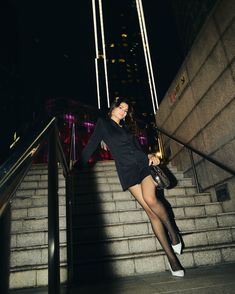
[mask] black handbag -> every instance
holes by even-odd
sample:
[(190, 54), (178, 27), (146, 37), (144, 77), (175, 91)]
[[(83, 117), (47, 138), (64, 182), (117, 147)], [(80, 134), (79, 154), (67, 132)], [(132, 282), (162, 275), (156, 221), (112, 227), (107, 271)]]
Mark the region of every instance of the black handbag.
[(161, 190), (166, 188), (170, 187), (170, 180), (159, 165), (151, 165), (150, 167), (150, 171), (153, 179), (157, 187), (157, 189)]

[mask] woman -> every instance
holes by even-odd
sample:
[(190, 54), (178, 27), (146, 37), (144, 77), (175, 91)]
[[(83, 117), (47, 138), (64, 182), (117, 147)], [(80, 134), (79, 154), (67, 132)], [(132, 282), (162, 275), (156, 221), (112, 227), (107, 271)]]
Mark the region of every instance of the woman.
[[(131, 106), (126, 99), (120, 98), (112, 103), (109, 113), (109, 119), (98, 119), (95, 129), (88, 143), (82, 152), (79, 165), (85, 165), (100, 142), (103, 140), (110, 150), (115, 161), (118, 174), (123, 190), (129, 190), (130, 192), (144, 209), (148, 216), (152, 225), (153, 230), (164, 250), (167, 256), (169, 267), (173, 276), (184, 277), (184, 271), (175, 253), (181, 254), (182, 246), (179, 236), (170, 221), (169, 217), (165, 208), (161, 201), (156, 196), (156, 186), (150, 174), (149, 164), (157, 165), (161, 161), (153, 154), (145, 155), (141, 148), (137, 138), (132, 134), (135, 130), (135, 124), (133, 118), (133, 111)], [(171, 240), (170, 245), (166, 232), (167, 231)]]

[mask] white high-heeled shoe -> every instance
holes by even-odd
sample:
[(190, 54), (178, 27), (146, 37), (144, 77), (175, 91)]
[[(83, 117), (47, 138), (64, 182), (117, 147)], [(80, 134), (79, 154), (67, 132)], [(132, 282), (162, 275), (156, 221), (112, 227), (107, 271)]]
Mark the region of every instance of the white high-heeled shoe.
[(178, 244), (174, 245), (173, 244), (171, 245), (174, 252), (175, 253), (179, 255), (181, 255), (182, 251), (182, 246), (183, 248), (182, 243), (179, 236), (178, 234), (178, 238), (180, 241)]
[(173, 271), (169, 262), (168, 260), (168, 265), (171, 272), (172, 276), (179, 277), (184, 277), (184, 270), (181, 270)]

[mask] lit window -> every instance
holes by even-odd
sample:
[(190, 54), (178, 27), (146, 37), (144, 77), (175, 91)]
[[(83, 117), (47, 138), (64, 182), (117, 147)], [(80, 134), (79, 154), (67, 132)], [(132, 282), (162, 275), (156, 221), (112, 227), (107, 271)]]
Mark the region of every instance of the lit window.
[(127, 34), (123, 33), (121, 36), (124, 38), (128, 37), (127, 36)]
[(124, 58), (120, 58), (119, 61), (121, 63), (125, 63), (125, 59)]
[(111, 62), (114, 63), (117, 61), (114, 59), (112, 59)]
[(111, 46), (109, 47), (115, 47), (115, 44), (113, 43), (109, 45)]

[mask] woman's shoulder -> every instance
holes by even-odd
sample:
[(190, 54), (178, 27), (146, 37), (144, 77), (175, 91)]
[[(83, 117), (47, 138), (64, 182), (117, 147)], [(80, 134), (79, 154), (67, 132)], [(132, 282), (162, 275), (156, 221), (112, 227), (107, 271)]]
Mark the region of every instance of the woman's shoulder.
[(103, 132), (106, 128), (107, 129), (110, 123), (108, 119), (102, 116), (100, 116), (100, 118), (99, 116), (95, 125), (95, 127), (98, 131), (99, 130)]

